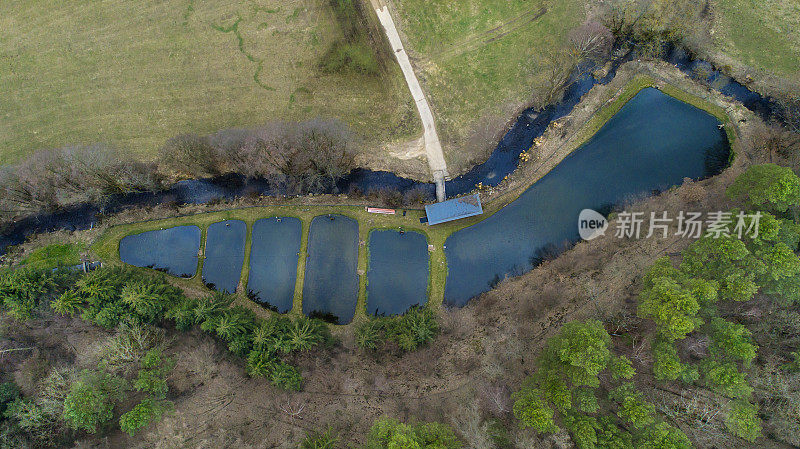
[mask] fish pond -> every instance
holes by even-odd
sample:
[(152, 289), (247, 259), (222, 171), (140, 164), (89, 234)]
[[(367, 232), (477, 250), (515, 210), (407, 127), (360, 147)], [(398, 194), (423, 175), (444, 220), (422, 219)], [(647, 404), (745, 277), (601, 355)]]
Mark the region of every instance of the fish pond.
[(201, 235), (200, 227), (195, 226), (179, 226), (170, 228), (145, 232), (126, 236), (119, 241), (119, 255), (122, 262), (135, 266), (151, 268), (177, 276), (187, 278), (194, 276), (197, 270)]
[(374, 315), (391, 315), (402, 314), (415, 305), (424, 305), (428, 298), (429, 260), (427, 237), (417, 232), (402, 232), (394, 230), (372, 230), (369, 239), (369, 267), (367, 273), (367, 312)]
[(205, 251), (205, 257), (202, 270), (203, 282), (210, 288), (229, 293), (235, 292), (239, 283), (244, 260), (247, 226), (245, 222), (240, 220), (227, 220), (209, 225), (207, 232)]
[(308, 239), (308, 254), (306, 264), (303, 293), (303, 312), (307, 315), (320, 317), (339, 324), (348, 324), (354, 316), (358, 296), (359, 280), (357, 270), (359, 225), (356, 220), (340, 215), (333, 214), (315, 217), (312, 221)]
[(297, 276), (298, 257), (301, 245), (302, 222), (298, 219), (289, 217), (274, 217), (257, 220), (253, 225), (251, 250), (249, 262), (248, 296), (266, 307), (282, 313), (288, 312), (292, 308)]
[(716, 174), (728, 164), (730, 144), (716, 117), (652, 88), (647, 88), (638, 93), (587, 142), (577, 149), (514, 201), (484, 220), (450, 235), (445, 245), (448, 270), (444, 300), (447, 304), (460, 306), (506, 277), (520, 274), (537, 265), (548, 252), (578, 240), (577, 220), (581, 209), (595, 209), (605, 214), (627, 199), (664, 190), (681, 183), (684, 178), (702, 178)]

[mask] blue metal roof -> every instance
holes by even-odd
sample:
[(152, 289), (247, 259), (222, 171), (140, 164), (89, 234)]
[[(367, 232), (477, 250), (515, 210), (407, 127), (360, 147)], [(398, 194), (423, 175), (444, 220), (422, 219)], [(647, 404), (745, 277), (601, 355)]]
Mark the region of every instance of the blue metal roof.
[(429, 226), (458, 219), (479, 215), (483, 212), (479, 196), (479, 194), (475, 194), (465, 196), (425, 206)]

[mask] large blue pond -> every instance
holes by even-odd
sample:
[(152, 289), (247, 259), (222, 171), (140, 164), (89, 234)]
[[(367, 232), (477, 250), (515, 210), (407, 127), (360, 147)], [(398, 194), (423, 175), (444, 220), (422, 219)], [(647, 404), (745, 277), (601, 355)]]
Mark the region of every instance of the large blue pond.
[(192, 277), (197, 271), (201, 232), (198, 226), (179, 226), (166, 229), (145, 232), (124, 237), (119, 244), (119, 254), (122, 262), (136, 266), (152, 268), (182, 277)]
[(347, 324), (352, 320), (357, 301), (359, 282), (357, 271), (358, 247), (358, 237), (359, 233), (357, 221), (340, 215), (316, 216), (312, 221), (309, 233), (308, 249), (303, 292), (303, 312), (307, 315), (322, 317), (340, 324)]
[(401, 232), (393, 230), (375, 230), (370, 233), (369, 242), (369, 267), (367, 273), (367, 312), (376, 315), (393, 315), (405, 313), (412, 306), (426, 304), (428, 297), (429, 260), (426, 236), (416, 232)]
[(235, 292), (239, 283), (244, 259), (247, 226), (245, 222), (238, 220), (228, 220), (210, 225), (207, 231), (205, 257), (202, 270), (203, 282), (210, 287), (220, 291), (231, 293)]
[(252, 243), (249, 263), (248, 294), (251, 298), (283, 314), (292, 308), (297, 273), (298, 255), (300, 250), (302, 225), (299, 219), (286, 217), (274, 217), (259, 220), (254, 223), (252, 234)]
[(642, 91), (629, 102), (594, 136), (523, 193), (519, 198), (485, 220), (455, 233), (447, 239), (445, 252), (448, 265), (445, 302), (452, 305), (463, 305), (471, 298), (488, 290), (500, 279), (527, 271), (537, 264), (548, 247), (578, 240), (577, 218), (580, 211), (585, 208), (607, 211), (631, 196), (662, 190), (681, 183), (684, 177), (700, 178), (715, 174), (727, 163), (729, 152), (727, 139), (716, 118), (692, 106), (650, 88)]

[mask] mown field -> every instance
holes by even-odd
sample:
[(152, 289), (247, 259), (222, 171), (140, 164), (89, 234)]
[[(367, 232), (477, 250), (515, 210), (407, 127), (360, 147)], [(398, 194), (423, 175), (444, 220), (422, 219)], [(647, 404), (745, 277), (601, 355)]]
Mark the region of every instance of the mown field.
[(226, 128), (258, 125), (272, 119), (298, 120), (316, 117), (341, 118), (371, 142), (400, 139), (418, 131), (415, 110), (395, 64), (383, 64), (377, 74), (324, 71), (321, 62), (335, 44), (345, 41), (348, 27), (335, 13), (329, 0), (211, 0), (172, 0), (137, 2), (120, 0), (44, 2), (32, 0), (6, 0), (0, 3), (0, 117), (0, 163), (10, 163), (38, 149), (77, 144), (104, 143), (142, 157), (151, 157), (167, 139), (181, 133), (207, 133)]
[(796, 79), (800, 77), (800, 3), (795, 0), (716, 0), (714, 4), (715, 24), (720, 33), (714, 36), (715, 45), (730, 56), (752, 67), (773, 72), (780, 76)]
[(543, 61), (545, 51), (560, 49), (566, 46), (566, 33), (584, 20), (585, 0), (554, 1), (550, 0), (509, 1), (503, 0), (468, 0), (456, 2), (448, 0), (396, 0), (395, 5), (409, 46), (432, 102), (451, 173), (464, 169), (477, 157), (495, 132), (513, 117), (514, 110), (531, 99), (533, 86), (545, 77)]

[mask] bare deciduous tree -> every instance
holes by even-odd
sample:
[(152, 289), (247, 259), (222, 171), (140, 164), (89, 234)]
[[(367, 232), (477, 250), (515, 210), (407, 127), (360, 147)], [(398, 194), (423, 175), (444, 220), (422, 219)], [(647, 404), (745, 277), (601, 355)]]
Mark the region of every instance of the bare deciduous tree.
[(581, 60), (601, 61), (608, 57), (613, 47), (615, 38), (610, 29), (598, 22), (594, 21), (587, 21), (578, 27), (572, 30), (569, 34), (569, 39), (570, 49), (574, 56)]

